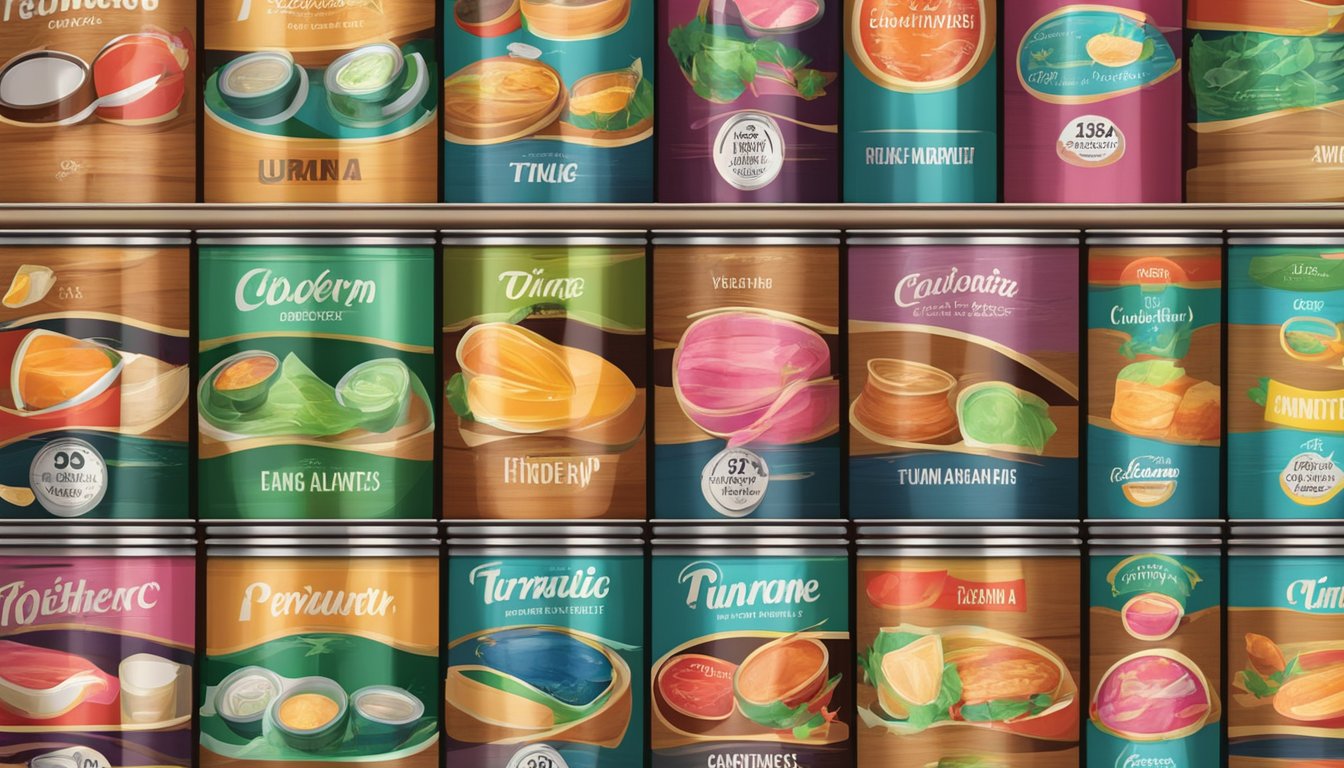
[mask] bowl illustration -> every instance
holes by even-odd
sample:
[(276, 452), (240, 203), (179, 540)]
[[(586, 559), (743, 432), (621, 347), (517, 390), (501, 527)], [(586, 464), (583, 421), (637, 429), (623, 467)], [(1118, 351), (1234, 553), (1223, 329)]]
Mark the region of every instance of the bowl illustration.
[(186, 90), (186, 70), (191, 62), (191, 41), (152, 27), (147, 31), (119, 36), (108, 42), (94, 59), (91, 66), (92, 74), (99, 100), (96, 111), (100, 119), (127, 124), (152, 124), (172, 119), (178, 115)]
[(538, 37), (553, 40), (580, 40), (608, 35), (620, 28), (626, 23), (630, 12), (630, 0), (521, 0), (521, 11), (530, 32)]
[(1211, 721), (1216, 721), (1218, 703), (1205, 675), (1191, 659), (1176, 651), (1163, 649), (1135, 653), (1116, 662), (1100, 679), (1091, 704), (1091, 720), (1102, 730), (1129, 741), (1162, 741), (1183, 738), (1198, 731)]
[(355, 127), (370, 127), (384, 124), (409, 113), (428, 92), (429, 80), (427, 68), (420, 54), (404, 55), (400, 48), (390, 43), (374, 43), (349, 52), (336, 59), (325, 71), (324, 82), (329, 106), (334, 117), (341, 123)]
[(123, 357), (111, 349), (91, 341), (77, 339), (47, 330), (39, 329), (31, 332), (20, 342), (13, 358), (10, 385), (17, 410), (33, 413), (44, 413), (73, 407), (91, 401), (108, 391), (118, 380), (123, 368)]
[(224, 678), (216, 688), (214, 707), (223, 721), (237, 734), (250, 739), (261, 735), (263, 718), (269, 706), (282, 692), (283, 684), (279, 676), (269, 670), (256, 666), (247, 666), (234, 671)]
[(269, 390), (279, 376), (281, 366), (278, 357), (268, 352), (259, 350), (249, 350), (234, 354), (219, 363), (206, 376), (209, 386), (209, 396), (215, 404), (241, 412), (253, 411), (265, 403)]
[(264, 119), (273, 118), (290, 110), (297, 99), (301, 97), (302, 79), (300, 69), (290, 53), (283, 51), (260, 51), (242, 55), (228, 63), (219, 73), (218, 86), (221, 97), (235, 114), (250, 119)]
[(774, 731), (792, 731), (797, 738), (804, 738), (814, 730), (827, 727), (832, 715), (826, 710), (842, 675), (829, 676), (829, 651), (821, 641), (804, 633), (785, 636), (762, 645), (745, 658), (733, 674), (733, 687), (736, 704), (743, 714), (754, 723)]
[(957, 419), (964, 442), (969, 447), (1017, 453), (1043, 454), (1049, 440), (1058, 429), (1049, 415), (1049, 407), (1045, 400), (1034, 394), (1007, 383), (994, 381), (970, 385), (958, 394), (956, 402)]
[(77, 746), (47, 752), (30, 758), (27, 763), (27, 768), (100, 768), (113, 765), (107, 757), (97, 750), (84, 746)]
[(1122, 623), (1128, 634), (1137, 639), (1154, 642), (1166, 639), (1176, 632), (1185, 613), (1183, 605), (1173, 597), (1159, 593), (1144, 593), (1131, 598), (1122, 608), (1121, 613)]
[(411, 386), (412, 374), (404, 362), (395, 358), (380, 358), (362, 363), (349, 370), (338, 382), (335, 389), (337, 401), (344, 406), (357, 409), (367, 417), (363, 428), (373, 432), (386, 432), (404, 419), (411, 403)]
[(702, 654), (689, 653), (673, 657), (659, 669), (655, 684), (668, 706), (680, 714), (702, 721), (722, 721), (730, 717), (735, 710), (736, 700), (733, 682), (738, 665), (721, 659)]
[(1284, 352), (1294, 359), (1309, 362), (1337, 361), (1344, 352), (1344, 334), (1341, 330), (1340, 325), (1323, 318), (1301, 316), (1290, 318), (1282, 324), (1280, 331), (1280, 345)]
[(457, 0), (453, 5), (454, 20), (462, 30), (480, 37), (496, 37), (506, 35), (521, 28), (522, 20), (520, 11), (519, 0)]
[(426, 712), (422, 701), (405, 689), (386, 685), (375, 685), (359, 689), (349, 697), (353, 711), (353, 727), (356, 738), (360, 744), (390, 749), (400, 743), (408, 736), (414, 725)]
[(513, 43), (510, 55), (484, 59), (472, 63), (445, 79), (443, 96), (445, 138), (454, 143), (472, 145), (503, 143), (532, 135), (556, 121), (566, 108), (568, 94), (557, 70), (538, 60), (542, 52), (530, 46)]
[(283, 741), (293, 748), (309, 752), (319, 751), (342, 739), (349, 714), (349, 699), (343, 688), (332, 679), (321, 677), (307, 677), (298, 680), (274, 699), (266, 711), (267, 724), (280, 734)]
[(906, 442), (926, 442), (936, 440), (952, 433), (957, 429), (957, 419), (953, 407), (952, 393), (958, 382), (950, 373), (926, 364), (902, 359), (874, 358), (867, 362), (868, 377), (853, 407), (852, 419), (870, 432), (885, 439)]
[(824, 0), (734, 0), (746, 32), (759, 36), (791, 34), (808, 29), (815, 25), (823, 18), (825, 11)]
[(115, 702), (119, 694), (118, 679), (109, 675), (85, 658), (67, 652), (27, 645), (9, 640), (0, 640), (0, 707), (24, 719), (40, 721), (60, 717), (84, 703), (107, 704)]
[(3, 298), (3, 306), (10, 308), (21, 308), (43, 300), (56, 282), (55, 272), (46, 266), (25, 264), (20, 266), (11, 281), (10, 285)]
[(148, 653), (136, 653), (122, 660), (118, 667), (118, 676), (121, 688), (122, 721), (126, 723), (149, 724), (166, 722), (177, 717), (179, 706), (178, 698), (179, 680), (183, 670), (182, 666), (168, 659)]
[(0, 116), (14, 123), (34, 125), (61, 125), (82, 122), (94, 113), (98, 96), (89, 65), (78, 56), (60, 51), (36, 50), (17, 55), (0, 68)]

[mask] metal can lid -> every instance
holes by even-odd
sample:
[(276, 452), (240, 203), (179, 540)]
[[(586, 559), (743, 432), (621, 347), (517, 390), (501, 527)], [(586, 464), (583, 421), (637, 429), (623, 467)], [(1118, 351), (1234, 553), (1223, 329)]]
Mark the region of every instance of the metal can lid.
[(1228, 542), (1229, 547), (1228, 552), (1230, 556), (1319, 556), (1344, 558), (1344, 538), (1311, 540), (1286, 538), (1282, 539), (1233, 539)]
[(1173, 246), (1198, 245), (1221, 246), (1224, 241), (1220, 230), (1088, 230), (1085, 236), (1085, 242), (1090, 246)]
[(1077, 538), (1080, 534), (1080, 524), (1052, 524), (1042, 523), (1016, 524), (1005, 521), (997, 521), (992, 523), (962, 524), (947, 523), (899, 524), (874, 524), (866, 522), (857, 526), (857, 537), (867, 539), (892, 539), (915, 538), (947, 540), (986, 539), (1002, 537), (1049, 538)]
[(183, 230), (94, 230), (80, 231), (58, 230), (16, 230), (0, 233), (0, 247), (17, 246), (160, 247), (170, 246), (181, 247), (191, 245), (190, 232)]
[(1280, 522), (1268, 521), (1251, 524), (1239, 521), (1233, 524), (1230, 529), (1231, 537), (1238, 539), (1277, 538), (1301, 538), (1308, 541), (1324, 537), (1344, 537), (1344, 521), (1319, 521), (1314, 523), (1305, 521), (1284, 521)]
[(652, 525), (652, 534), (655, 539), (674, 540), (695, 540), (709, 538), (729, 540), (738, 538), (767, 540), (794, 537), (805, 539), (814, 538), (846, 539), (848, 535), (848, 527), (842, 523), (805, 523), (798, 521), (765, 522), (761, 521), (740, 522), (732, 521), (695, 521), (673, 522), (658, 520)]
[(782, 246), (799, 245), (839, 246), (842, 235), (841, 231), (823, 230), (661, 230), (652, 232), (652, 242), (654, 246), (772, 245)]
[(1204, 521), (1192, 521), (1188, 524), (1169, 521), (1136, 520), (1132, 521), (1108, 521), (1101, 522), (1088, 521), (1086, 529), (1090, 539), (1109, 538), (1158, 537), (1167, 538), (1220, 538), (1224, 532), (1222, 526)]
[(1080, 245), (1082, 236), (1081, 231), (1071, 230), (987, 230), (970, 233), (962, 230), (856, 230), (847, 233), (847, 243), (852, 246), (889, 245), (1027, 245), (1057, 246)]
[(253, 522), (233, 524), (210, 524), (205, 527), (206, 539), (223, 542), (232, 539), (264, 542), (268, 540), (290, 538), (319, 540), (328, 538), (347, 539), (374, 538), (381, 539), (416, 538), (435, 538), (438, 532), (437, 525), (430, 523), (417, 524), (406, 522), (387, 524), (368, 523), (364, 524), (341, 521), (308, 521), (300, 525), (290, 522), (266, 525)]
[(197, 244), (204, 246), (308, 246), (337, 247), (382, 246), (432, 246), (436, 243), (434, 231), (403, 231), (357, 230), (336, 231), (320, 230), (256, 230), (247, 232), (233, 231), (202, 231), (198, 233)]
[(859, 557), (921, 557), (940, 558), (957, 557), (980, 558), (1056, 557), (1073, 558), (1080, 557), (1082, 541), (1077, 539), (1038, 540), (1018, 540), (1013, 544), (995, 545), (977, 541), (896, 543), (885, 541), (860, 541), (857, 552)]
[(162, 538), (195, 540), (196, 528), (191, 525), (176, 525), (155, 523), (143, 524), (132, 524), (120, 521), (105, 523), (64, 523), (60, 521), (17, 521), (13, 524), (8, 523), (0, 524), (0, 544), (19, 538), (43, 539), (49, 537), (63, 544), (87, 539), (96, 540), (107, 538), (138, 538), (147, 539)]
[(1287, 245), (1324, 246), (1344, 248), (1344, 233), (1334, 230), (1303, 230), (1299, 231), (1228, 231), (1228, 245)]
[(644, 535), (644, 529), (642, 525), (614, 521), (610, 523), (600, 522), (576, 522), (549, 520), (532, 521), (488, 522), (470, 522), (456, 521), (446, 524), (446, 536), (451, 540), (466, 540), (476, 538), (506, 540), (513, 538), (541, 538), (558, 537), (638, 539)]
[(1101, 549), (1121, 549), (1133, 552), (1166, 549), (1220, 549), (1222, 544), (1222, 538), (1201, 538), (1145, 537), (1133, 539), (1118, 538), (1088, 539), (1088, 545), (1094, 551)]
[(935, 537), (909, 537), (897, 539), (883, 538), (859, 538), (858, 545), (860, 549), (867, 548), (974, 548), (997, 549), (1057, 547), (1065, 548), (1082, 546), (1082, 539), (1074, 537), (1048, 538), (1025, 536), (994, 536), (990, 537), (939, 538)]
[(643, 230), (558, 230), (542, 232), (523, 230), (483, 230), (462, 232), (442, 232), (442, 243), (445, 248), (471, 246), (647, 246), (647, 233)]
[(604, 551), (623, 554), (642, 553), (644, 545), (643, 539), (573, 537), (565, 536), (547, 536), (532, 538), (483, 538), (461, 539), (449, 538), (446, 543), (450, 553), (459, 552), (516, 550), (519, 555), (538, 550), (581, 550), (585, 552)]

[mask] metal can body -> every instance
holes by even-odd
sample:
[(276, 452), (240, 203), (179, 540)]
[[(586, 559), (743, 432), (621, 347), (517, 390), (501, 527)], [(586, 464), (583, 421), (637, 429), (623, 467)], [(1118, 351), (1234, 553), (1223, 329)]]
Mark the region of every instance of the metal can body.
[(1071, 768), (1079, 764), (1079, 728), (1083, 698), (1079, 690), (1081, 654), (1079, 573), (1078, 540), (1025, 540), (1014, 546), (992, 546), (990, 541), (860, 539), (857, 573), (857, 633), (860, 677), (857, 702), (862, 725), (858, 731), (859, 764), (906, 768), (980, 761), (997, 765), (1030, 765), (1034, 768)]
[[(848, 261), (850, 510), (856, 519), (925, 518), (1077, 519), (1078, 515), (1079, 421), (1078, 247), (1076, 238), (1006, 233), (1002, 236), (960, 237), (947, 235), (882, 237), (857, 234), (849, 240)], [(995, 403), (1002, 403), (1014, 417), (997, 420)]]
[(840, 464), (839, 266), (838, 237), (739, 237), (701, 233), (672, 233), (655, 235), (653, 309), (655, 392), (655, 518), (822, 519), (843, 517), (839, 502)]
[(848, 606), (849, 565), (841, 527), (791, 527), (774, 539), (751, 538), (764, 528), (755, 525), (746, 537), (714, 538), (725, 526), (692, 526), (678, 532), (655, 528), (652, 571), (651, 765), (655, 768), (687, 768), (704, 765), (707, 752), (738, 762), (772, 762), (835, 768), (851, 765), (853, 665)]
[(1312, 537), (1271, 541), (1233, 540), (1229, 553), (1227, 660), (1229, 675), (1228, 709), (1229, 765), (1233, 768), (1304, 765), (1316, 762), (1328, 766), (1337, 762), (1344, 747), (1344, 731), (1337, 708), (1326, 692), (1339, 690), (1331, 680), (1341, 671), (1337, 660), (1344, 651), (1344, 607), (1339, 598), (1339, 584), (1344, 582), (1344, 558), (1339, 557), (1344, 540)]
[(958, 0), (946, 3), (886, 3), (875, 0), (847, 0), (845, 7), (845, 75), (844, 198), (846, 202), (889, 203), (982, 203), (998, 201), (998, 3), (981, 0)]
[(0, 276), (5, 294), (0, 306), (0, 519), (182, 519), (188, 517), (188, 399), (190, 392), (190, 248), (184, 233), (172, 239), (128, 232), (66, 237), (23, 234), (0, 239)]
[[(450, 528), (448, 571), (450, 612), (447, 619), (446, 682), (446, 767), (499, 768), (522, 765), (589, 766), (593, 768), (627, 768), (644, 764), (646, 641), (644, 631), (644, 557), (641, 539), (614, 539), (598, 526), (577, 526), (539, 536), (534, 529), (516, 528), (476, 539), (457, 539), (460, 528)], [(564, 717), (551, 716), (552, 708), (560, 708)]]
[(430, 396), (436, 381), (433, 329), (434, 251), (428, 239), (333, 236), (329, 237), (203, 238), (200, 250), (200, 340), (198, 396), (199, 508), (202, 519), (360, 519), (433, 517), (434, 401)]
[(1104, 4), (1079, 5), (1059, 0), (1014, 0), (1005, 7), (1005, 34), (1012, 60), (1005, 75), (1005, 200), (1011, 202), (1106, 203), (1148, 203), (1182, 201), (1182, 3), (1177, 0), (1113, 0)]
[(1088, 517), (1094, 519), (1220, 519), (1222, 396), (1222, 251), (1219, 239), (1104, 236), (1088, 239), (1088, 276), (1087, 299), (1089, 407), (1087, 432), (1088, 454)]
[(366, 526), (323, 533), (312, 528), (289, 538), (263, 528), (208, 529), (205, 573), (206, 625), (205, 659), (201, 671), (200, 765), (212, 768), (233, 764), (259, 768), (300, 760), (315, 764), (357, 761), (374, 767), (436, 766), (439, 735), (439, 560), (433, 527), (422, 527), (415, 536), (394, 536)]
[(514, 3), (471, 0), (445, 3), (444, 50), (444, 200), (467, 203), (635, 203), (653, 200), (654, 96), (654, 4), (617, 0), (578, 4), (553, 3), (536, 0)]
[(1117, 540), (1093, 539), (1089, 555), (1090, 583), (1089, 629), (1090, 663), (1087, 764), (1112, 765), (1130, 761), (1166, 761), (1194, 768), (1216, 768), (1221, 765), (1222, 665), (1222, 564), (1218, 539), (1191, 541), (1151, 539)]
[(195, 657), (195, 544), (191, 528), (66, 527), (59, 539), (49, 536), (47, 527), (20, 529), (9, 527), (0, 548), (0, 754), (15, 764), (46, 766), (79, 764), (121, 768), (193, 765), (192, 698)]
[(646, 510), (646, 240), (627, 232), (623, 237), (501, 235), (445, 241), (442, 340), (445, 414), (452, 414), (443, 435), (445, 518), (452, 519), (568, 519), (591, 518), (644, 519)]
[[(1344, 181), (1338, 172), (1344, 165), (1338, 141), (1344, 126), (1334, 106), (1338, 96), (1329, 88), (1303, 87), (1308, 82), (1335, 82), (1344, 72), (1344, 64), (1333, 54), (1344, 41), (1344, 32), (1331, 5), (1302, 1), (1265, 4), (1244, 0), (1190, 0), (1185, 16), (1190, 43), (1189, 65), (1190, 101), (1187, 141), (1190, 151), (1186, 176), (1187, 201), (1203, 203), (1323, 203), (1344, 200)], [(1248, 51), (1266, 52), (1266, 57), (1242, 55)]]
[(190, 0), (137, 0), (104, 4), (64, 3), (13, 5), (5, 10), (0, 38), (0, 151), (7, 159), (0, 203), (191, 203), (196, 201), (197, 6)]
[(688, 0), (657, 0), (659, 61), (658, 102), (658, 201), (678, 203), (832, 203), (839, 200), (839, 88), (841, 8), (816, 0), (772, 4), (754, 0), (726, 0), (720, 4)]
[(1338, 519), (1344, 516), (1344, 471), (1338, 463), (1344, 455), (1343, 421), (1335, 406), (1340, 394), (1337, 348), (1344, 349), (1336, 316), (1344, 316), (1344, 266), (1333, 256), (1340, 248), (1329, 236), (1259, 240), (1234, 236), (1229, 249), (1228, 340), (1228, 517), (1235, 519)]
[(417, 0), (385, 0), (375, 3), (262, 3), (208, 0), (204, 4), (205, 35), (204, 196), (206, 202), (431, 203), (437, 201), (439, 83), (435, 35), (436, 3)]

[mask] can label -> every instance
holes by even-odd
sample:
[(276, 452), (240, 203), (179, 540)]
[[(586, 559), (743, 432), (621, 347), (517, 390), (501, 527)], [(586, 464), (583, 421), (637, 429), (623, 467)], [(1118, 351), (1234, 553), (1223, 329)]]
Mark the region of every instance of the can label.
[(1218, 554), (1178, 556), (1150, 553), (1127, 556), (1093, 554), (1090, 558), (1090, 702), (1087, 744), (1088, 766), (1161, 765), (1188, 768), (1216, 768), (1221, 765), (1221, 668), (1222, 596), (1221, 563)]
[(443, 355), (445, 412), (457, 416), (443, 432), (445, 517), (503, 519), (645, 518), (646, 428), (645, 252), (642, 245), (627, 246), (466, 246), (445, 248)]
[(849, 0), (845, 6), (845, 128), (844, 157), (846, 202), (905, 202), (928, 203), (997, 202), (998, 196), (998, 110), (997, 3), (980, 0), (896, 3), (879, 0)]
[(189, 305), (190, 253), (186, 247), (11, 246), (0, 248), (0, 286), (5, 292), (0, 304), (0, 519), (181, 519), (187, 516), (189, 357)]
[(1078, 517), (1079, 384), (1078, 255), (1076, 246), (897, 245), (849, 248), (850, 503), (853, 518), (975, 518), (1070, 519)]
[(853, 691), (848, 605), (848, 558), (806, 555), (783, 557), (722, 556), (704, 557), (654, 554), (653, 565), (652, 767), (657, 768), (699, 768), (708, 765), (786, 765), (840, 768), (851, 764), (850, 736), (852, 717), (846, 708)]
[(444, 140), (445, 199), (450, 202), (526, 203), (543, 202), (650, 202), (652, 198), (654, 108), (653, 3), (618, 0), (574, 4), (532, 0), (516, 3), (485, 0), (447, 3), (452, 21), (445, 25)]
[(210, 202), (334, 202), (394, 203), (435, 202), (438, 196), (435, 174), (426, 171), (437, 166), (438, 72), (436, 55), (434, 3), (411, 0), (355, 0), (335, 2), (254, 2), (250, 0), (206, 0), (204, 17), (210, 49), (205, 52), (205, 201)]
[(449, 556), (449, 600), (446, 699), (447, 766), (474, 768), (628, 768), (644, 761), (644, 560), (641, 554), (601, 556)]
[(16, 203), (187, 203), (196, 201), (196, 4), (187, 0), (126, 0), (122, 2), (47, 2), (7, 0), (0, 16), (0, 145), (8, 149), (1, 201)]
[(432, 248), (263, 246), (205, 246), (200, 255), (199, 506), (202, 519), (429, 518), (433, 516), (434, 413), (427, 386), (435, 381), (432, 324), (434, 253)]
[(710, 518), (818, 519), (842, 517), (838, 502), (840, 465), (839, 301), (838, 252), (834, 246), (659, 246), (654, 263), (655, 474), (655, 518)]
[(1209, 203), (1264, 202), (1334, 202), (1344, 198), (1344, 141), (1344, 119), (1335, 108), (1340, 99), (1334, 83), (1344, 68), (1336, 53), (1344, 42), (1344, 23), (1336, 5), (1305, 0), (1277, 3), (1219, 0), (1189, 0), (1186, 25), (1192, 35), (1189, 65), (1193, 119), (1189, 124), (1191, 156), (1186, 178), (1188, 201)]
[(1080, 577), (1078, 558), (1004, 558), (859, 558), (858, 570), (859, 719), (858, 744), (859, 764), (912, 768), (942, 765), (1012, 765), (1027, 753), (1034, 768), (1073, 768), (1079, 764), (1079, 592), (1059, 585), (1075, 585)]
[(439, 571), (436, 557), (401, 557), (341, 558), (211, 558), (206, 565), (206, 657), (202, 670), (203, 703), (200, 712), (201, 765), (211, 768), (239, 765), (260, 768), (321, 761), (354, 762), (367, 766), (424, 766), (436, 763), (439, 734), (438, 674), (439, 650)]
[(1344, 561), (1337, 557), (1305, 556), (1257, 556), (1235, 558), (1229, 571), (1228, 659), (1230, 694), (1228, 704), (1229, 765), (1233, 768), (1263, 768), (1267, 766), (1336, 765), (1344, 744), (1344, 714), (1339, 695), (1344, 667), (1344, 600), (1340, 585), (1344, 583)]
[(1005, 199), (1011, 202), (1181, 202), (1181, 98), (1182, 3), (1169, 0), (1117, 0), (1103, 5), (1082, 5), (1054, 0), (1022, 0), (1012, 3), (1005, 16), (1007, 39), (1016, 45), (1013, 70), (1005, 78)]
[(1219, 247), (1182, 247), (1142, 248), (1098, 246), (1088, 248), (1088, 368), (1093, 396), (1089, 399), (1088, 446), (1088, 517), (1096, 518), (1218, 519), (1220, 515), (1222, 256)]
[(1228, 515), (1235, 519), (1337, 519), (1344, 515), (1344, 499), (1337, 498), (1344, 485), (1344, 414), (1339, 407), (1344, 395), (1339, 376), (1344, 341), (1338, 318), (1344, 317), (1344, 264), (1332, 247), (1233, 246), (1229, 254), (1229, 391), (1234, 394), (1229, 404), (1228, 469)]
[(192, 556), (4, 556), (0, 556), (0, 757), (8, 764), (42, 767), (137, 768), (144, 766), (190, 766), (192, 762), (192, 702), (195, 637), (195, 562)]
[(835, 202), (839, 195), (839, 66), (840, 12), (819, 0), (658, 0), (657, 7), (663, 33), (659, 46), (659, 112), (659, 201), (667, 202)]

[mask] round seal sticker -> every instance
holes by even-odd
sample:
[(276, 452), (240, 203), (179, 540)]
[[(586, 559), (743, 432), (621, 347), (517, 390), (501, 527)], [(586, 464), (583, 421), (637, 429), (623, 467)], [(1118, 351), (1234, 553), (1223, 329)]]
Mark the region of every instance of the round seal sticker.
[(569, 768), (566, 762), (557, 750), (547, 744), (536, 744), (527, 746), (515, 753), (507, 764), (506, 768)]
[(785, 153), (784, 140), (778, 124), (769, 116), (752, 112), (741, 112), (726, 120), (718, 132), (713, 149), (713, 157), (716, 169), (722, 178), (734, 188), (745, 191), (758, 190), (772, 183), (782, 171)]
[(1066, 162), (1079, 167), (1102, 167), (1118, 162), (1125, 154), (1125, 135), (1114, 122), (1104, 116), (1084, 115), (1068, 122), (1062, 130), (1057, 142), (1057, 155)]
[(107, 490), (107, 466), (101, 454), (90, 444), (82, 440), (71, 438), (62, 438), (49, 443), (38, 452), (30, 466), (30, 484), (41, 506), (54, 516), (67, 518), (85, 515), (100, 503)]
[(702, 470), (702, 492), (707, 502), (721, 515), (732, 518), (740, 518), (750, 515), (763, 501), (769, 482), (769, 471), (766, 461), (757, 454), (742, 448), (729, 448), (716, 455)]

